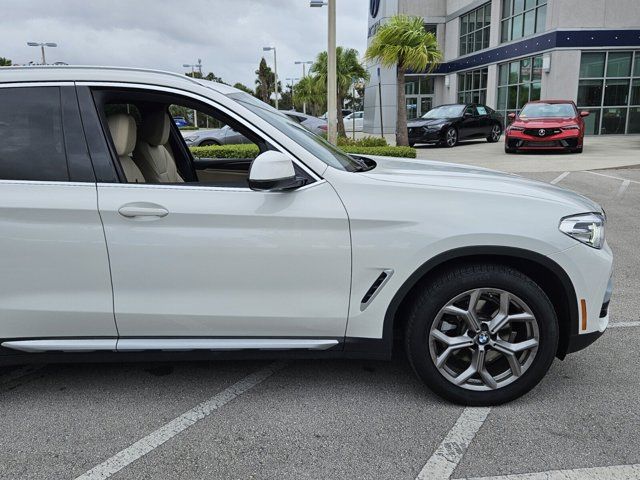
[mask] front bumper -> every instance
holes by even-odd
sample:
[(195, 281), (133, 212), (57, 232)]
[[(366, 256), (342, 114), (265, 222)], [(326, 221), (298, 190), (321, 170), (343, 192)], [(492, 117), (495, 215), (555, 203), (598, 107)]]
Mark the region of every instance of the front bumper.
[(507, 134), (506, 139), (507, 148), (522, 150), (570, 150), (582, 147), (583, 141), (579, 133), (567, 132), (541, 137), (529, 135), (522, 132), (512, 131)]
[(599, 250), (580, 244), (550, 256), (568, 275), (573, 285), (576, 295), (578, 318), (573, 320), (570, 326), (566, 351), (560, 353), (562, 358), (563, 353), (570, 353), (583, 349), (592, 343), (603, 334), (609, 323), (609, 303), (612, 295), (613, 285), (612, 275), (613, 271), (613, 255), (607, 243)]
[(409, 142), (414, 143), (437, 143), (443, 140), (442, 132), (440, 129), (434, 131), (426, 130), (422, 127), (411, 127), (408, 131), (408, 136)]

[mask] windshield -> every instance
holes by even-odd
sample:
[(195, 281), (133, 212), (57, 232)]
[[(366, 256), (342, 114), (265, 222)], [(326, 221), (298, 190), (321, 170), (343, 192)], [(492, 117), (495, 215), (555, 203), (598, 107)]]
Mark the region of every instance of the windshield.
[(526, 105), (520, 113), (520, 118), (549, 118), (572, 117), (576, 116), (576, 112), (572, 104), (564, 103), (560, 104), (540, 103), (531, 103)]
[(351, 157), (334, 146), (321, 137), (311, 132), (299, 123), (294, 121), (265, 103), (246, 93), (242, 92), (229, 94), (228, 97), (241, 104), (276, 128), (328, 165), (338, 169), (353, 172), (363, 170), (363, 161)]
[(421, 117), (424, 118), (431, 119), (438, 118), (449, 118), (460, 117), (466, 105), (445, 105), (443, 106), (437, 107), (431, 110)]

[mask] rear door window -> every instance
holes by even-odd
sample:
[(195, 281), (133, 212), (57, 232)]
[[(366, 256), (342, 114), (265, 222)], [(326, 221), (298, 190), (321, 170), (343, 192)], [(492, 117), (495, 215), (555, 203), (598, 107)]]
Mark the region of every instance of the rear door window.
[(0, 88), (0, 180), (69, 181), (63, 129), (60, 89), (56, 87), (22, 87), (18, 88)]

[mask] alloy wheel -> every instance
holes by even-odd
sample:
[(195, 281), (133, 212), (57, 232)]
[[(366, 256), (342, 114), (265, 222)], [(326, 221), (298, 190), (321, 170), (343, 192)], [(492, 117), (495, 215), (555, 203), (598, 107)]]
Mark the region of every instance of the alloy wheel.
[(480, 288), (465, 292), (453, 298), (440, 310), (431, 326), (428, 342), (431, 359), (441, 375), (454, 385), (470, 390), (483, 391), (499, 389), (517, 380), (530, 368), (536, 356), (540, 340), (539, 325), (529, 306), (514, 294), (497, 288)]
[(456, 145), (457, 141), (457, 132), (454, 128), (450, 128), (446, 133), (446, 142), (449, 147), (452, 147)]
[(491, 134), (492, 141), (497, 142), (499, 139), (501, 134), (501, 130), (499, 126), (500, 125), (495, 124), (492, 129)]

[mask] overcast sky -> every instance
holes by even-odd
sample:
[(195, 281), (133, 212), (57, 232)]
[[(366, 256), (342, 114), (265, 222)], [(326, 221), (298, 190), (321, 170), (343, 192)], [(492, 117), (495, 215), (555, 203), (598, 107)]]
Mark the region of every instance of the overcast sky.
[[(241, 82), (253, 88), (257, 65), (264, 54), (271, 66), (273, 59), (272, 52), (262, 52), (262, 46), (277, 46), (279, 78), (284, 82), (285, 77), (301, 77), (301, 67), (293, 64), (294, 60), (313, 60), (319, 51), (326, 50), (327, 34), (327, 8), (309, 8), (309, 0), (1, 0), (0, 29), (0, 56), (11, 58), (14, 63), (40, 62), (40, 49), (26, 46), (26, 42), (57, 42), (58, 48), (47, 48), (47, 63), (61, 61), (71, 64), (133, 66), (183, 72), (183, 63), (194, 63), (201, 57), (204, 73), (211, 71), (228, 83)], [(358, 49), (362, 56), (366, 47), (367, 16), (368, 0), (338, 0), (337, 44)]]

